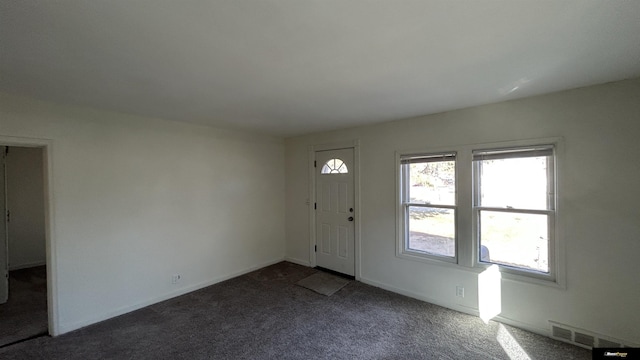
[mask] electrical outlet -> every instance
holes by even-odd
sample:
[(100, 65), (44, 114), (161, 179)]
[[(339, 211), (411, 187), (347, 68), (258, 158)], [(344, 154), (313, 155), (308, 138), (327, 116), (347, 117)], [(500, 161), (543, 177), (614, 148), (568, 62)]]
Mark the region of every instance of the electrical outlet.
[(456, 286), (456, 296), (464, 298), (464, 287), (460, 286)]
[(173, 284), (177, 284), (181, 279), (181, 275), (179, 274), (175, 274), (171, 276), (171, 283)]

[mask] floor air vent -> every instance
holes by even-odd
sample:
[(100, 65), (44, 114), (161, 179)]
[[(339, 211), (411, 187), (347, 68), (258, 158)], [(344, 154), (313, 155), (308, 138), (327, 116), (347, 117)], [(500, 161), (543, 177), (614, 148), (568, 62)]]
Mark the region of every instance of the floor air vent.
[(572, 331), (555, 325), (552, 325), (552, 337), (572, 342)]
[(594, 337), (589, 335), (578, 332), (574, 332), (574, 341), (579, 344), (584, 345), (592, 349), (595, 345), (595, 341)]
[(606, 337), (595, 333), (572, 327), (567, 325), (558, 323), (553, 321), (549, 321), (551, 325), (551, 337), (558, 340), (576, 345), (581, 347), (590, 349), (595, 347), (604, 348), (632, 347), (634, 345), (628, 344), (624, 344), (624, 342)]

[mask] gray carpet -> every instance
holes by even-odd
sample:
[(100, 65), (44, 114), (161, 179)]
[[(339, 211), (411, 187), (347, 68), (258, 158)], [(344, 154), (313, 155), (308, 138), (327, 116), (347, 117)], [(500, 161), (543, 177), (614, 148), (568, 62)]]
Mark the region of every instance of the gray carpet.
[(42, 337), (0, 349), (0, 358), (5, 359), (518, 359), (590, 359), (590, 351), (494, 322), (485, 325), (480, 319), (353, 281), (331, 296), (323, 296), (294, 284), (300, 280), (314, 273), (312, 269), (284, 262), (131, 313), (54, 338)]
[(318, 293), (326, 296), (330, 296), (348, 284), (350, 281), (344, 278), (321, 271), (320, 271), (297, 282), (296, 284), (303, 287)]
[(48, 334), (46, 269), (45, 265), (36, 267), (11, 271), (9, 281), (10, 286), (9, 291), (9, 300), (4, 304), (0, 305), (0, 346), (2, 346), (40, 334)]

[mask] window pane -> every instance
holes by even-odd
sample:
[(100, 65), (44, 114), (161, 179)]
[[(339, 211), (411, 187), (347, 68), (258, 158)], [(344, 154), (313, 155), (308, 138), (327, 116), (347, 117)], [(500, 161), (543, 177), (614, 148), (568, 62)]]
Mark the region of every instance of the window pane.
[(327, 161), (324, 165), (321, 170), (321, 174), (341, 174), (348, 173), (348, 170), (346, 164), (340, 159), (334, 158), (336, 159), (331, 159)]
[(547, 171), (548, 157), (547, 156), (533, 157), (487, 160), (480, 161), (480, 206), (525, 209), (532, 209), (545, 210), (550, 208)]
[(453, 257), (455, 256), (455, 211), (451, 209), (445, 209), (437, 208), (409, 206), (409, 239), (407, 247), (411, 250), (415, 250), (438, 255)]
[(408, 190), (409, 202), (414, 203), (448, 205), (455, 205), (455, 161), (434, 161), (430, 162), (416, 163), (407, 164), (409, 175), (409, 179), (410, 185)]
[(548, 228), (548, 215), (485, 211), (480, 211), (480, 220), (481, 256), (483, 261), (502, 264), (548, 273), (549, 269), (548, 258), (549, 251)]

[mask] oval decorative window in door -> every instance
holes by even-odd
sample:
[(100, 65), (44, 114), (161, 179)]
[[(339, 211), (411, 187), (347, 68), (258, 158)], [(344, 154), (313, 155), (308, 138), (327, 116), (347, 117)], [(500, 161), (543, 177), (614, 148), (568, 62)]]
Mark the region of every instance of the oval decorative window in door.
[(335, 158), (327, 161), (324, 165), (321, 170), (321, 174), (344, 174), (348, 173), (348, 169), (346, 165), (341, 159)]

